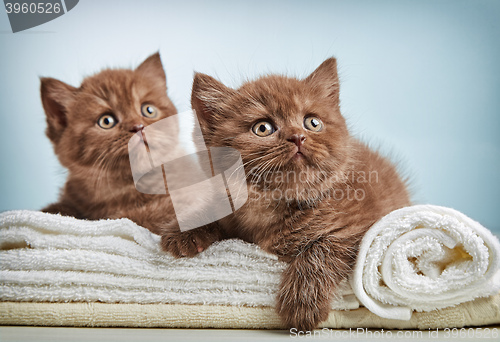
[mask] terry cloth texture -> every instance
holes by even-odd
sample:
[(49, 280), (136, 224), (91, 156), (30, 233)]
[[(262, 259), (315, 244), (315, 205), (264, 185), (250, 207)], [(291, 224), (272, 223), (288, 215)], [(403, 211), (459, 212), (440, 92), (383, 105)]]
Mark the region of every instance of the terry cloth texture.
[[(176, 259), (161, 251), (159, 244), (160, 237), (126, 219), (90, 221), (31, 211), (11, 211), (0, 214), (0, 324), (58, 326), (229, 328), (254, 328), (277, 329), (283, 327), (273, 308), (281, 274), (286, 265), (254, 245), (238, 240), (228, 240), (217, 243), (193, 258)], [(363, 267), (358, 264), (355, 271), (369, 274), (350, 278), (355, 289), (364, 291), (359, 297), (368, 308), (359, 308), (359, 302), (348, 283), (343, 284), (332, 304), (332, 311), (328, 320), (321, 326), (333, 328), (395, 328), (422, 329), (500, 324), (499, 295), (471, 300), (480, 296), (487, 297), (493, 292), (498, 266), (498, 240), (484, 228), (468, 233), (467, 238), (460, 240), (463, 225), (476, 227), (477, 223), (465, 217), (450, 223), (450, 209), (428, 206), (416, 206), (406, 213), (393, 212), (372, 227), (363, 241), (361, 250), (373, 248), (381, 224), (402, 233), (390, 236), (406, 236), (406, 241), (413, 241), (406, 234), (418, 230), (439, 230), (455, 239), (455, 244), (437, 233), (429, 233), (437, 241), (430, 245), (436, 247), (439, 243), (445, 254), (442, 259), (426, 262), (426, 253), (413, 252), (411, 259), (390, 243), (378, 246), (385, 252), (392, 248), (391, 257), (385, 256), (375, 271), (369, 266), (373, 250), (358, 260), (363, 260)], [(394, 286), (389, 279), (398, 279), (393, 268), (381, 265), (390, 258), (394, 260), (386, 265), (396, 265), (408, 260), (417, 268), (421, 268), (419, 276), (439, 278), (432, 263), (440, 264), (441, 273), (454, 271), (457, 279), (462, 273), (474, 278), (470, 281), (464, 280), (461, 285), (475, 295), (461, 294), (460, 298), (444, 304), (441, 297), (429, 297), (429, 307), (397, 303), (389, 308), (407, 312), (433, 310), (429, 312), (416, 312), (404, 321), (399, 317), (383, 318), (377, 305), (388, 305), (382, 301), (372, 306), (365, 297), (378, 302), (366, 285), (373, 277), (369, 272), (390, 271), (391, 276), (379, 283), (391, 290)], [(489, 284), (481, 294), (476, 288), (479, 283)], [(430, 215), (436, 209), (441, 218)], [(457, 223), (460, 228), (454, 233)]]

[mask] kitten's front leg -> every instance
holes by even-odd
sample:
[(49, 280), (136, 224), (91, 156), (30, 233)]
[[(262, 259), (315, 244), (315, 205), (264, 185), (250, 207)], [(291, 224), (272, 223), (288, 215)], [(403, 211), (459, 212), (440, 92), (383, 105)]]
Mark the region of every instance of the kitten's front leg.
[(349, 276), (351, 269), (354, 264), (357, 246), (356, 242), (346, 240), (342, 241), (328, 236), (304, 246), (292, 260), (283, 274), (277, 298), (277, 311), (288, 328), (296, 328), (303, 331), (309, 331), (316, 328), (323, 321), (327, 320), (330, 310), (330, 303), (339, 282)]
[(206, 249), (213, 243), (223, 239), (223, 234), (218, 224), (214, 223), (202, 227), (181, 232), (178, 228), (167, 228), (162, 231), (161, 244), (163, 249), (178, 258), (181, 257), (192, 257)]

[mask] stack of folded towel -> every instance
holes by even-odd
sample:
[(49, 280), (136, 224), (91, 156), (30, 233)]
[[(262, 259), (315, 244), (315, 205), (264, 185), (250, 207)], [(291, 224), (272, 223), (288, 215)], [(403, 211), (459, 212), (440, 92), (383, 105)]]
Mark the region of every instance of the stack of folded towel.
[[(249, 306), (273, 306), (280, 276), (285, 264), (278, 261), (276, 256), (266, 253), (255, 245), (238, 240), (227, 240), (216, 243), (204, 252), (193, 258), (176, 259), (160, 249), (160, 237), (126, 219), (114, 220), (89, 221), (32, 211), (11, 211), (0, 215), (0, 301), (71, 302), (76, 301), (114, 303), (138, 303), (142, 304), (163, 303), (244, 305)], [(347, 284), (348, 294), (345, 300), (342, 295), (332, 304), (334, 309), (351, 309), (359, 306)]]
[[(0, 324), (84, 325), (114, 326), (112, 321), (104, 322), (93, 317), (91, 323), (79, 321), (49, 322), (50, 318), (40, 314), (50, 305), (50, 310), (81, 310), (81, 303), (91, 303), (94, 310), (113, 307), (127, 307), (131, 319), (120, 325), (153, 326), (229, 327), (219, 322), (233, 308), (239, 308), (236, 314), (232, 310), (230, 316), (254, 315), (251, 322), (232, 327), (280, 328), (279, 320), (272, 310), (281, 274), (286, 265), (254, 245), (238, 240), (227, 240), (216, 243), (195, 257), (176, 259), (160, 250), (160, 237), (126, 219), (89, 221), (31, 211), (11, 211), (0, 214)], [(413, 327), (483, 324), (500, 323), (500, 271), (500, 245), (497, 238), (478, 223), (451, 209), (434, 206), (414, 206), (395, 211), (382, 219), (369, 230), (362, 242), (357, 264), (350, 281), (343, 284), (332, 304), (332, 313), (324, 326), (337, 327)], [(173, 312), (180, 307), (191, 312), (205, 312), (210, 307), (212, 317), (204, 317), (201, 323), (183, 323), (181, 318), (174, 322), (139, 323), (138, 311), (154, 307)], [(449, 310), (478, 306), (473, 300), (479, 297), (490, 297), (482, 301), (476, 300), (490, 318), (477, 321), (449, 319), (445, 322), (422, 324), (422, 319), (443, 311), (435, 310), (460, 305)], [(354, 315), (365, 315), (371, 321), (361, 321)], [(40, 316), (34, 323), (28, 319), (36, 313)], [(245, 322), (244, 317), (237, 317), (239, 322)], [(393, 320), (407, 320), (403, 324)]]

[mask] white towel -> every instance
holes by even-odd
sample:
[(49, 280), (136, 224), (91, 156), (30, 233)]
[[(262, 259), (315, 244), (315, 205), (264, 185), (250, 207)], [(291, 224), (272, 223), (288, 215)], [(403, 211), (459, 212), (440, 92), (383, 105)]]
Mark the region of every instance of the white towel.
[(484, 227), (456, 210), (430, 205), (418, 205), (397, 210), (387, 215), (370, 228), (362, 241), (351, 284), (359, 301), (372, 312), (385, 318), (409, 320), (413, 311), (430, 311), (452, 306), (478, 298), (497, 294), (500, 288), (500, 245), (498, 239)]
[[(160, 250), (160, 237), (126, 219), (90, 221), (31, 211), (11, 211), (0, 214), (0, 301), (69, 302), (137, 303), (141, 304), (164, 303), (197, 304), (215, 304), (257, 306), (274, 306), (277, 291), (282, 271), (286, 265), (278, 261), (277, 257), (263, 251), (255, 245), (238, 240), (227, 240), (217, 243), (193, 258), (176, 259)], [(360, 306), (348, 284), (332, 304), (332, 309), (352, 309)]]
[[(254, 245), (238, 240), (227, 240), (217, 243), (193, 258), (176, 259), (160, 250), (160, 237), (126, 219), (89, 221), (32, 211), (11, 211), (0, 214), (0, 301), (137, 303), (142, 304), (168, 303), (241, 305), (256, 307), (274, 306), (281, 274), (286, 265)], [(358, 259), (351, 281), (357, 300), (348, 284), (343, 284), (332, 303), (332, 309), (355, 309), (361, 303), (374, 313), (382, 317), (398, 319), (409, 319), (412, 311), (430, 311), (498, 293), (500, 287), (499, 274), (499, 242), (491, 233), (479, 224), (454, 210), (433, 206), (413, 206), (396, 211), (383, 218), (369, 230), (362, 242)]]

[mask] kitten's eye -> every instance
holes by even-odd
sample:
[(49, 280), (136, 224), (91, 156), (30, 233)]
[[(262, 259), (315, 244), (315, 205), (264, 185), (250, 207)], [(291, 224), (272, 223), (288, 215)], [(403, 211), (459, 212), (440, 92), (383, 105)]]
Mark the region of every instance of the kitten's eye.
[(252, 131), (257, 135), (261, 137), (269, 136), (270, 135), (275, 132), (275, 128), (274, 127), (270, 122), (266, 121), (259, 121), (261, 122), (257, 122), (252, 128)]
[(158, 110), (153, 105), (147, 104), (143, 104), (141, 107), (141, 112), (144, 117), (151, 118), (156, 118), (158, 114)]
[(304, 124), (305, 128), (314, 132), (318, 132), (322, 130), (323, 126), (323, 125), (322, 121), (318, 118), (311, 116), (309, 116), (304, 119)]
[(104, 114), (99, 117), (98, 122), (97, 122), (100, 127), (104, 129), (110, 129), (114, 127), (117, 123), (118, 122), (115, 117), (111, 114)]

